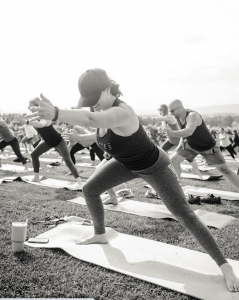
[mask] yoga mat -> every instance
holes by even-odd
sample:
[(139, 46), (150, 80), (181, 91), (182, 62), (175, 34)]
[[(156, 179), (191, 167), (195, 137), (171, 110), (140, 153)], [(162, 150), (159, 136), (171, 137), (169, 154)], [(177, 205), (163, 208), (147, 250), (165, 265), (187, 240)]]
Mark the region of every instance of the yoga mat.
[[(211, 170), (216, 169), (215, 167), (211, 167), (207, 166), (203, 165), (205, 166), (199, 166), (199, 170), (202, 171), (202, 172)], [(191, 170), (194, 168), (190, 165), (181, 164), (181, 169), (184, 170)]]
[(217, 180), (223, 177), (223, 175), (202, 175), (203, 178), (200, 178), (198, 175), (185, 173), (181, 173), (181, 178), (184, 179), (195, 179), (203, 181), (216, 180)]
[(17, 156), (15, 155), (9, 155), (3, 156), (5, 155), (0, 155), (0, 159), (4, 159), (17, 158)]
[(15, 177), (7, 177), (0, 179), (0, 183), (5, 182), (17, 181), (21, 181), (32, 184), (42, 186), (46, 186), (56, 188), (64, 188), (69, 190), (82, 191), (82, 188), (84, 183), (82, 181), (82, 185), (80, 188), (77, 182), (66, 181), (54, 179), (47, 178), (42, 176), (40, 176), (41, 181), (39, 182), (32, 182), (29, 180), (33, 179), (34, 176), (30, 175), (29, 176)]
[(220, 197), (225, 200), (239, 200), (239, 193), (234, 192), (230, 192), (226, 191), (212, 189), (199, 187), (189, 186), (185, 186), (184, 189), (185, 189), (189, 192), (188, 193), (199, 196), (207, 196), (208, 194), (212, 194), (217, 197), (221, 196)]
[(56, 162), (61, 162), (61, 159), (55, 158), (41, 158), (40, 156), (39, 160), (42, 162), (49, 162), (47, 163), (51, 162), (49, 163)]
[[(42, 248), (60, 248), (70, 255), (78, 259), (139, 279), (185, 294), (201, 299), (210, 300), (239, 300), (239, 293), (231, 293), (227, 290), (224, 279), (219, 268), (213, 260), (207, 254), (139, 237), (123, 234), (116, 231), (111, 228), (106, 228), (108, 239), (108, 244), (76, 245), (75, 242), (93, 234), (93, 227), (89, 226), (68, 224), (63, 224), (36, 237), (43, 238), (49, 238), (49, 243), (45, 244), (34, 244), (25, 242), (26, 246)], [(234, 260), (228, 260), (232, 266), (238, 278), (239, 276), (239, 262)]]
[[(79, 177), (82, 179), (87, 179), (93, 174), (94, 170), (95, 169), (89, 169), (85, 171), (81, 170), (78, 170), (79, 174)], [(71, 172), (69, 172), (64, 175), (66, 176), (73, 176)]]
[(14, 172), (20, 172), (18, 173), (22, 172), (20, 173), (26, 172), (33, 171), (33, 168), (29, 168), (29, 170), (25, 170), (24, 167), (24, 166), (13, 165), (9, 164), (3, 164), (1, 168), (0, 166), (0, 170)]
[(95, 168), (97, 167), (95, 166), (91, 166), (91, 163), (76, 163), (76, 166), (84, 167)]
[[(122, 212), (136, 215), (154, 218), (168, 218), (173, 219), (177, 221), (177, 218), (167, 209), (165, 205), (161, 205), (131, 200), (120, 197), (118, 198), (119, 204), (117, 205), (111, 205), (113, 204), (104, 205), (104, 209), (107, 210)], [(193, 212), (205, 223), (205, 225), (220, 229), (230, 224), (236, 220), (236, 218), (231, 216), (210, 212), (203, 210), (199, 209)], [(84, 197), (78, 197), (67, 202), (75, 203), (83, 205), (86, 205)]]
[[(86, 155), (80, 157), (83, 159), (89, 159), (90, 161), (90, 156), (84, 156)], [(99, 159), (96, 155), (95, 158), (96, 160), (100, 160)]]

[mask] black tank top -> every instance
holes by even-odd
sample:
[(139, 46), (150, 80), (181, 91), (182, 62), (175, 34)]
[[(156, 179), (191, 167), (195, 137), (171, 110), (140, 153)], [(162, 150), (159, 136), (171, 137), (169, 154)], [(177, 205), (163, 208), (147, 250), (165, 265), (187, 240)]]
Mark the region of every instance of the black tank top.
[(49, 126), (44, 127), (40, 128), (36, 128), (34, 127), (40, 135), (45, 142), (51, 147), (56, 147), (61, 142), (62, 138), (61, 134), (55, 130), (55, 129), (51, 123)]
[[(202, 120), (202, 124), (196, 128), (192, 135), (185, 138), (191, 148), (199, 152), (205, 151), (210, 149), (214, 147), (216, 145), (216, 141), (214, 140), (207, 127), (203, 119), (199, 113), (199, 115)], [(181, 124), (180, 119), (176, 117), (178, 124), (181, 129), (185, 128), (187, 124), (186, 120), (185, 119), (185, 124)], [(187, 109), (186, 110), (186, 119), (190, 112), (195, 112), (195, 111)]]
[[(118, 161), (130, 170), (142, 170), (147, 168), (154, 164), (158, 158), (159, 154), (159, 150), (157, 147), (149, 138), (140, 122), (139, 123), (139, 127), (137, 131), (130, 136), (126, 137), (120, 136), (116, 134), (109, 128), (103, 137), (99, 137), (99, 129), (97, 129), (97, 143), (99, 147), (103, 150), (108, 153)], [(124, 102), (117, 98), (116, 99), (113, 104), (113, 106), (118, 106), (119, 104)]]

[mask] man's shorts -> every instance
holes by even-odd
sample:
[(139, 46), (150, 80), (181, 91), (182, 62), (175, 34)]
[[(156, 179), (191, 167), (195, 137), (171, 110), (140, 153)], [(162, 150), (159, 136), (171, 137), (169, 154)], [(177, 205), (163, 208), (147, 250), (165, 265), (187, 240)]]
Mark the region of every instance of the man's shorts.
[[(176, 150), (176, 149), (178, 145), (172, 144), (167, 138), (167, 140), (163, 142), (163, 144), (159, 147), (162, 149), (166, 152), (168, 152), (170, 150)], [(190, 163), (194, 162), (193, 161), (193, 159), (187, 158), (186, 160)]]
[(195, 150), (190, 147), (187, 141), (184, 144), (184, 150), (182, 147), (177, 150), (177, 154), (183, 157), (185, 157), (185, 159), (192, 160), (199, 154), (203, 156), (205, 159), (208, 165), (218, 165), (226, 163), (224, 157), (221, 152), (219, 146), (216, 145), (216, 146), (208, 150), (200, 152)]

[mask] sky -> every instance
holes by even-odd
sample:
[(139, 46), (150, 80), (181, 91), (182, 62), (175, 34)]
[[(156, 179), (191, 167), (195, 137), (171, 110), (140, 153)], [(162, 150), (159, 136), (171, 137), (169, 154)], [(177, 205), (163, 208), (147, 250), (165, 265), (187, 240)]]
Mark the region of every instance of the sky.
[(78, 80), (81, 74), (91, 68), (100, 68), (105, 70), (110, 78), (119, 83), (124, 96), (121, 99), (133, 107), (138, 114), (157, 112), (160, 103), (166, 104), (175, 99), (180, 99), (187, 108), (239, 103), (239, 1), (233, 0), (97, 0), (0, 0), (0, 113), (18, 113), (29, 112), (27, 108), (30, 99), (38, 96), (42, 93), (60, 108), (69, 108), (76, 105), (79, 99)]

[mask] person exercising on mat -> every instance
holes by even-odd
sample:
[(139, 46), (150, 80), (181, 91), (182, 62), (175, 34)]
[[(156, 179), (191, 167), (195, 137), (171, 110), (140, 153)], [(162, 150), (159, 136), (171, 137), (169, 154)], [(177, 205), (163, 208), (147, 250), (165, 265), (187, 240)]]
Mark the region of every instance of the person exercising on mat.
[(2, 140), (0, 142), (0, 149), (4, 149), (6, 146), (10, 145), (12, 149), (18, 158), (22, 163), (24, 167), (25, 170), (29, 170), (29, 168), (27, 164), (27, 158), (24, 157), (21, 152), (20, 147), (18, 140), (14, 135), (5, 121), (0, 117), (0, 138), (2, 138)]
[(177, 119), (180, 130), (174, 131), (168, 127), (164, 129), (168, 137), (176, 137), (181, 139), (180, 144), (176, 152), (172, 155), (171, 160), (175, 170), (180, 178), (181, 170), (180, 163), (186, 159), (194, 159), (200, 153), (205, 159), (208, 165), (214, 165), (233, 185), (239, 189), (239, 178), (229, 167), (226, 163), (218, 145), (217, 145), (215, 140), (212, 136), (203, 119), (200, 114), (192, 110), (184, 108), (183, 104), (180, 100), (176, 99), (169, 104), (169, 112)]
[(94, 228), (94, 235), (78, 242), (76, 244), (85, 245), (95, 243), (108, 243), (108, 238), (105, 230), (104, 215), (104, 210), (100, 195), (108, 189), (133, 179), (142, 178), (153, 187), (171, 213), (175, 215), (177, 219), (196, 239), (199, 243), (217, 264), (220, 268), (225, 279), (227, 287), (229, 291), (239, 291), (239, 282), (235, 275), (231, 266), (227, 261), (209, 230), (193, 211), (187, 201), (177, 175), (167, 154), (161, 149), (156, 146), (148, 137), (136, 114), (131, 106), (119, 99), (122, 94), (119, 89), (119, 85), (110, 79), (104, 70), (98, 69), (89, 69), (80, 76), (78, 83), (79, 90), (81, 95), (80, 101), (82, 107), (94, 107), (95, 112), (83, 110), (68, 110), (60, 109), (52, 104), (50, 101), (41, 94), (41, 99), (35, 98), (39, 106), (31, 109), (36, 112), (28, 116), (36, 120), (40, 118), (51, 120), (59, 119), (59, 121), (97, 128), (97, 143), (101, 149), (110, 154), (113, 158), (98, 169), (95, 172), (88, 180), (83, 187), (83, 191), (88, 209), (92, 217)]
[(31, 180), (35, 182), (40, 182), (40, 173), (39, 175), (40, 163), (39, 158), (43, 153), (47, 152), (54, 147), (60, 153), (64, 160), (66, 165), (70, 170), (75, 178), (79, 186), (82, 185), (78, 170), (72, 161), (69, 152), (69, 150), (65, 141), (62, 137), (60, 133), (56, 131), (52, 124), (52, 121), (41, 119), (38, 121), (27, 120), (19, 116), (15, 116), (15, 121), (22, 125), (26, 124), (34, 127), (43, 140), (39, 143), (31, 154), (33, 168), (34, 170), (34, 178)]
[[(152, 118), (153, 122), (153, 123), (158, 124), (162, 123), (163, 127), (168, 127), (175, 131), (175, 130), (179, 130), (179, 125), (178, 127), (177, 121), (173, 116), (168, 114), (168, 106), (164, 104), (162, 104), (158, 110), (159, 110), (160, 117), (156, 117)], [(163, 143), (160, 147), (166, 152), (167, 152), (174, 147), (179, 145), (180, 143), (180, 138), (174, 137), (168, 137)], [(187, 161), (191, 164), (197, 175), (201, 178), (203, 178), (198, 166), (198, 165), (195, 159), (187, 159)]]

